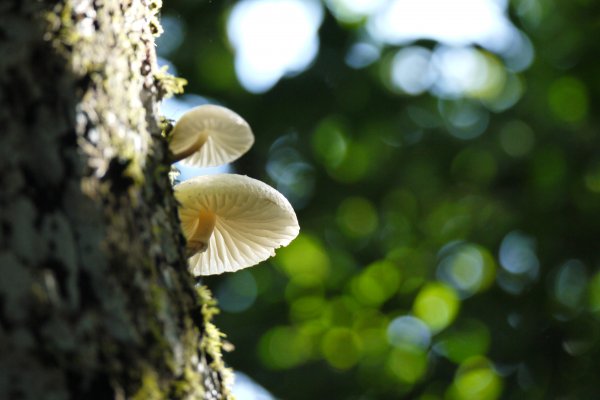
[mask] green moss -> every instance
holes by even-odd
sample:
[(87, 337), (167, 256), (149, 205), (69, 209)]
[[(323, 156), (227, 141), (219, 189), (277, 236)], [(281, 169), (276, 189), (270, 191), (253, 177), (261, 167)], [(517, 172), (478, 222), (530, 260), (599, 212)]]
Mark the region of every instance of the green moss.
[(131, 398), (134, 400), (162, 400), (167, 398), (165, 394), (161, 391), (159, 382), (157, 374), (153, 371), (149, 369), (145, 371), (142, 375), (141, 383), (141, 387), (137, 391)]
[(179, 399), (202, 399), (204, 392), (201, 381), (199, 380), (196, 372), (190, 367), (186, 367), (182, 375), (182, 378), (174, 382), (171, 389), (170, 398)]
[(169, 66), (163, 66), (161, 69), (154, 73), (155, 84), (159, 91), (159, 97), (165, 99), (163, 98), (168, 98), (176, 94), (180, 94), (184, 92), (184, 87), (187, 83), (186, 79), (174, 76), (167, 72)]
[(161, 116), (159, 120), (159, 126), (161, 129), (162, 136), (166, 138), (169, 137), (174, 125), (173, 125), (172, 121), (163, 116)]
[(231, 370), (225, 366), (222, 356), (222, 352), (224, 345), (223, 339), (226, 337), (212, 322), (212, 318), (219, 313), (216, 300), (212, 296), (210, 290), (205, 286), (198, 286), (197, 291), (201, 304), (202, 313), (205, 323), (205, 333), (202, 337), (201, 341), (199, 345), (201, 351), (206, 353), (212, 358), (212, 362), (210, 366), (220, 374), (223, 384), (223, 392), (227, 399), (231, 395), (228, 390), (233, 380), (233, 374)]
[(162, 0), (151, 0), (148, 6), (148, 7), (155, 15), (159, 13), (163, 3)]
[(150, 29), (153, 35), (156, 37), (160, 36), (163, 33), (163, 29), (157, 17), (153, 16), (150, 20), (149, 23)]

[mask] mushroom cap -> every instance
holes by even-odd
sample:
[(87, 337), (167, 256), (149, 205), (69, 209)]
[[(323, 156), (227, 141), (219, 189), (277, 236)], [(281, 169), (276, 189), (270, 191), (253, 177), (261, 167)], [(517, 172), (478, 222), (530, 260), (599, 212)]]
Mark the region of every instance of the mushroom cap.
[(192, 109), (184, 114), (176, 123), (172, 132), (169, 147), (172, 153), (179, 159), (178, 155), (183, 155), (183, 164), (191, 166), (206, 167), (219, 166), (234, 161), (249, 150), (254, 142), (254, 136), (247, 122), (236, 113), (224, 107), (213, 105), (202, 105)]
[(218, 174), (195, 177), (175, 186), (175, 196), (180, 204), (179, 213), (184, 233), (186, 237), (197, 228), (197, 216), (206, 211), (215, 215), (214, 231), (210, 237), (206, 251), (198, 253), (190, 257), (190, 266), (194, 275), (209, 275), (235, 271), (255, 265), (275, 255), (275, 249), (289, 244), (299, 234), (299, 226), (294, 210), (286, 198), (275, 189), (260, 181), (243, 175), (231, 174)]

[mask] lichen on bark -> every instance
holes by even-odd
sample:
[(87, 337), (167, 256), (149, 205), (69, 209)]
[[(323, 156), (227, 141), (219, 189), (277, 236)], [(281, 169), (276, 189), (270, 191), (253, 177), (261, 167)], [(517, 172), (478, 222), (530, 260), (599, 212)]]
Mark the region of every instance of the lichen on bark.
[(210, 321), (215, 309), (207, 289), (197, 287), (187, 268), (175, 205), (168, 174), (167, 151), (156, 111), (159, 100), (182, 84), (156, 68), (153, 36), (160, 30), (156, 16), (161, 4), (153, 0), (66, 0), (55, 2), (31, 0), (5, 0), (0, 6), (0, 115), (0, 188), (0, 398), (48, 399), (115, 398), (151, 399), (230, 398), (226, 382), (230, 376), (222, 361), (220, 335)]

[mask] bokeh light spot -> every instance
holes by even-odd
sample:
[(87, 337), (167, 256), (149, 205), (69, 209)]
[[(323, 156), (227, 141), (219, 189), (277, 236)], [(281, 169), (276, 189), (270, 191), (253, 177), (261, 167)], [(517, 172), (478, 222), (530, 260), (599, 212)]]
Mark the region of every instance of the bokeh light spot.
[(419, 249), (408, 247), (402, 247), (391, 250), (386, 257), (396, 263), (400, 268), (402, 278), (399, 289), (399, 293), (410, 293), (418, 289), (426, 280), (430, 266), (435, 260), (433, 255)]
[(450, 287), (444, 284), (432, 282), (423, 287), (416, 297), (414, 302), (413, 309), (415, 315), (428, 325), (433, 332), (437, 332), (445, 328), (452, 323), (458, 313), (460, 305), (460, 301), (456, 292)]
[(308, 359), (312, 351), (312, 346), (310, 340), (305, 336), (300, 334), (297, 329), (285, 326), (281, 326), (270, 329), (262, 336), (259, 345), (259, 354), (262, 361), (265, 366), (272, 369), (288, 369), (303, 363)]
[(524, 85), (521, 77), (511, 73), (507, 73), (505, 77), (504, 83), (499, 92), (494, 97), (482, 99), (483, 104), (490, 110), (499, 113), (507, 110), (516, 104), (523, 94), (524, 90)]
[(349, 183), (356, 182), (364, 178), (367, 174), (371, 165), (374, 161), (368, 148), (364, 147), (363, 144), (352, 141), (348, 141), (346, 155), (340, 164), (332, 168), (328, 169), (329, 174), (336, 180), (345, 183)]
[(348, 327), (352, 326), (357, 316), (360, 313), (361, 309), (358, 303), (350, 296), (339, 296), (329, 301), (325, 308), (323, 310), (323, 320), (328, 326), (337, 327)]
[(378, 310), (372, 309), (361, 309), (354, 318), (353, 329), (361, 338), (363, 357), (360, 362), (373, 365), (381, 363), (382, 358), (390, 348), (386, 339), (386, 329), (389, 321), (388, 317)]
[(276, 400), (268, 391), (253, 380), (247, 375), (236, 369), (234, 383), (232, 389), (232, 393), (235, 399), (244, 400)]
[(330, 117), (320, 122), (313, 133), (312, 142), (313, 151), (317, 159), (329, 169), (335, 168), (343, 161), (346, 156), (348, 148), (348, 141), (345, 133), (347, 129), (342, 122), (338, 119)]
[(588, 297), (590, 310), (595, 313), (597, 317), (600, 317), (600, 271), (594, 275), (594, 276), (590, 281), (588, 291)]
[(391, 321), (387, 329), (387, 337), (390, 344), (396, 347), (400, 347), (405, 345), (414, 346), (423, 350), (427, 349), (431, 341), (431, 333), (427, 325), (419, 319), (412, 316), (401, 316)]
[(402, 48), (394, 57), (390, 65), (391, 81), (394, 86), (406, 93), (413, 95), (418, 95), (429, 89), (436, 77), (436, 70), (430, 65), (431, 55), (431, 51), (425, 48), (417, 46)]
[(399, 287), (401, 276), (399, 267), (393, 262), (386, 260), (381, 260), (373, 263), (368, 266), (357, 276), (351, 282), (352, 293), (359, 302), (369, 305), (378, 306), (393, 296), (397, 291)]
[(337, 220), (339, 225), (345, 234), (352, 238), (360, 238), (371, 235), (377, 229), (378, 223), (378, 218), (377, 211), (370, 201), (361, 197), (351, 197), (344, 200), (337, 210)]
[(594, 349), (597, 344), (600, 332), (597, 321), (589, 318), (586, 318), (578, 323), (575, 329), (568, 329), (563, 337), (562, 344), (563, 350), (571, 356), (576, 357), (585, 357), (595, 350)]
[(278, 250), (278, 255), (274, 260), (275, 264), (279, 266), (294, 283), (300, 286), (317, 286), (322, 284), (329, 275), (330, 265), (330, 260), (325, 250), (319, 241), (314, 237), (306, 233), (302, 233), (287, 247)]
[(596, 160), (596, 161), (592, 162), (590, 167), (588, 168), (584, 177), (584, 183), (587, 189), (591, 192), (596, 193), (600, 193), (600, 162)]
[(473, 216), (473, 211), (467, 202), (460, 203), (448, 201), (436, 206), (427, 217), (426, 221), (426, 225), (429, 234), (441, 244), (445, 244), (450, 241), (462, 239), (468, 236), (469, 232), (472, 228)]
[(477, 43), (496, 51), (507, 50), (518, 38), (513, 34), (517, 31), (504, 14), (504, 8), (501, 3), (493, 0), (455, 0), (451, 2), (440, 0), (423, 0), (419, 1), (401, 0), (394, 0), (386, 3), (385, 7), (379, 8), (368, 24), (368, 31), (375, 37), (388, 43), (399, 44), (410, 42), (420, 39), (430, 39), (453, 45), (464, 45), (472, 43)]
[(557, 301), (574, 312), (578, 312), (585, 298), (588, 277), (585, 265), (579, 260), (569, 260), (559, 268), (554, 281), (554, 295)]
[(463, 96), (485, 99), (492, 99), (502, 91), (505, 79), (504, 72), (497, 60), (490, 55), (485, 54), (476, 49), (468, 47), (452, 47), (440, 46), (434, 52), (432, 62), (437, 70), (439, 78), (435, 80), (433, 91), (437, 96), (448, 98), (455, 98)]
[(357, 69), (363, 68), (368, 66), (375, 62), (380, 56), (381, 50), (375, 45), (371, 43), (365, 42), (359, 42), (352, 45), (347, 54), (345, 58), (346, 64), (351, 67)]
[(225, 311), (235, 313), (241, 312), (249, 308), (255, 302), (257, 295), (257, 284), (251, 272), (246, 270), (242, 270), (235, 274), (228, 275), (226, 279), (220, 284), (216, 292), (216, 296), (220, 307)]
[(576, 123), (581, 121), (587, 116), (589, 105), (588, 95), (584, 83), (573, 77), (563, 77), (555, 81), (550, 87), (548, 97), (549, 104), (552, 112), (558, 119), (568, 123)]
[(484, 324), (476, 320), (469, 320), (459, 323), (448, 331), (441, 334), (439, 341), (435, 344), (434, 348), (437, 353), (441, 354), (456, 363), (460, 363), (471, 357), (484, 354), (488, 351), (491, 341), (491, 336), (489, 331)]
[(326, 0), (326, 4), (337, 19), (348, 24), (358, 23), (379, 8), (386, 0)]
[(408, 384), (413, 384), (423, 377), (427, 369), (427, 354), (424, 350), (417, 346), (403, 345), (392, 350), (388, 358), (387, 367), (392, 376), (399, 380), (401, 382)]
[(344, 370), (353, 367), (358, 361), (361, 354), (361, 347), (360, 338), (351, 329), (345, 328), (333, 328), (324, 335), (321, 345), (321, 349), (324, 357), (330, 365), (338, 369)]
[(455, 137), (464, 140), (468, 140), (473, 139), (479, 136), (487, 129), (489, 122), (489, 112), (479, 104), (471, 100), (463, 99), (451, 101), (444, 101), (440, 100), (438, 108), (445, 121), (448, 132)]
[(320, 2), (308, 0), (242, 0), (234, 6), (227, 23), (228, 37), (236, 51), (235, 67), (239, 80), (246, 89), (254, 93), (260, 93), (269, 90), (283, 75), (300, 72), (305, 69), (317, 54), (319, 43), (317, 32), (323, 17), (323, 11)]
[(495, 400), (500, 397), (502, 390), (502, 380), (494, 370), (489, 361), (483, 357), (474, 357), (464, 362), (460, 367), (448, 392), (448, 399), (455, 400)]
[(518, 231), (513, 231), (506, 235), (500, 244), (499, 257), (500, 264), (506, 273), (499, 273), (497, 277), (499, 286), (509, 293), (517, 294), (521, 292), (525, 287), (537, 279), (539, 272), (539, 261), (536, 252), (535, 239)]
[(500, 143), (504, 151), (509, 155), (513, 157), (523, 157), (530, 153), (535, 143), (535, 136), (533, 131), (525, 122), (518, 120), (514, 120), (505, 124), (500, 133)]
[(325, 299), (320, 296), (304, 296), (293, 301), (290, 307), (290, 315), (292, 320), (297, 322), (312, 319), (318, 318), (322, 313), (325, 307)]
[(539, 262), (535, 250), (535, 242), (532, 238), (517, 231), (513, 231), (505, 236), (501, 244), (499, 257), (501, 265), (509, 272), (515, 274), (531, 274), (535, 276), (539, 267)]
[(490, 253), (484, 248), (480, 246), (471, 244), (458, 244), (447, 250), (439, 265), (437, 275), (439, 279), (447, 283), (456, 289), (463, 297), (467, 297), (473, 294), (489, 287), (494, 281), (496, 268), (494, 260)]
[(294, 147), (297, 142), (297, 135), (293, 133), (280, 137), (271, 147), (269, 154), (269, 159), (267, 163), (266, 170), (270, 178), (276, 182), (276, 188), (291, 202), (295, 209), (300, 209), (305, 206), (313, 194), (315, 182), (313, 166), (306, 162), (301, 154)]
[(185, 20), (176, 15), (170, 14), (163, 14), (160, 19), (161, 24), (163, 28), (163, 33), (156, 39), (157, 52), (159, 56), (166, 57), (177, 49), (180, 45), (182, 43), (185, 32)]
[(195, 44), (196, 51), (193, 55), (195, 60), (196, 73), (193, 80), (204, 82), (203, 87), (210, 91), (221, 90), (239, 90), (239, 85), (236, 78), (233, 56), (229, 50), (219, 43), (210, 41), (207, 41)]

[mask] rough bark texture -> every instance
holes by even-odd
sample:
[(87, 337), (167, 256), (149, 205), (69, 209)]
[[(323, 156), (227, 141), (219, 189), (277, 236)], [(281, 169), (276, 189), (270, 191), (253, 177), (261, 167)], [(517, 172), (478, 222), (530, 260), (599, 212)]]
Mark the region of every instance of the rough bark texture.
[(156, 113), (156, 102), (179, 82), (156, 70), (153, 35), (160, 29), (156, 17), (160, 4), (155, 0), (67, 0), (56, 2), (36, 0), (4, 0), (0, 2), (0, 268), (0, 399), (136, 399), (229, 398), (224, 382), (228, 373), (221, 362), (219, 333), (209, 320), (215, 310), (207, 290), (197, 286), (187, 271), (175, 205), (168, 176), (165, 145)]

